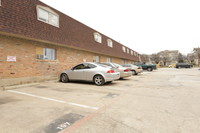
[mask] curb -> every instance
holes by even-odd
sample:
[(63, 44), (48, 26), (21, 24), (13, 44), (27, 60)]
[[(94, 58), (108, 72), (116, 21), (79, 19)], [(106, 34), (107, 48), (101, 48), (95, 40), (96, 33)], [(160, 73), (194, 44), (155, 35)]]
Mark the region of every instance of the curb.
[(30, 84), (16, 85), (12, 86), (8, 86), (4, 87), (5, 86), (0, 87), (1, 92), (2, 91), (15, 89), (27, 87), (30, 87), (35, 86), (40, 84), (38, 83), (30, 83)]

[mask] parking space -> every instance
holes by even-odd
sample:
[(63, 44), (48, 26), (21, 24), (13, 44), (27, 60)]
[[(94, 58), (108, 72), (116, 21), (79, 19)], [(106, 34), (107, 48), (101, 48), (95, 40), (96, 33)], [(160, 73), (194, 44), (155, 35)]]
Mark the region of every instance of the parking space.
[(97, 86), (91, 83), (82, 83), (78, 82), (62, 83), (55, 81), (50, 81), (41, 83), (34, 86), (28, 86), (20, 88), (2, 91), (0, 97), (0, 108), (1, 112), (0, 116), (1, 118), (0, 123), (1, 127), (0, 132), (12, 132), (16, 131), (21, 133), (22, 132), (31, 132), (35, 133), (42, 132), (56, 132), (61, 131), (75, 122), (84, 117), (96, 111), (112, 102), (116, 98), (128, 90), (128, 88), (133, 84), (130, 82), (138, 81), (134, 78), (137, 76), (133, 76), (133, 77), (121, 80), (116, 81), (110, 84), (106, 84), (103, 86)]

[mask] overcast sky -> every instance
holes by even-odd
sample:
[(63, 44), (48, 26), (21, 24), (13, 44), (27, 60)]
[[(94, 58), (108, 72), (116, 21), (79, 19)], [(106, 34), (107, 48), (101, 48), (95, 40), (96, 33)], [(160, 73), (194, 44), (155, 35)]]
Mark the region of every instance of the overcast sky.
[(179, 50), (181, 53), (186, 54), (192, 51), (194, 47), (200, 47), (200, 0), (40, 0), (43, 2), (53, 7), (67, 15), (104, 34), (109, 37), (134, 50), (142, 54), (150, 54), (159, 52), (163, 50)]

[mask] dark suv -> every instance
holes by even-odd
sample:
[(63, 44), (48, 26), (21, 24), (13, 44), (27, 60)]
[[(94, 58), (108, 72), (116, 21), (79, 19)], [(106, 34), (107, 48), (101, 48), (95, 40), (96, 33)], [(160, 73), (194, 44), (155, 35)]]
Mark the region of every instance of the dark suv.
[(175, 67), (178, 68), (192, 68), (194, 66), (192, 64), (182, 63), (177, 63)]
[(157, 67), (155, 64), (144, 64), (140, 62), (137, 62), (133, 65), (136, 65), (142, 67), (143, 70), (152, 71), (158, 68)]

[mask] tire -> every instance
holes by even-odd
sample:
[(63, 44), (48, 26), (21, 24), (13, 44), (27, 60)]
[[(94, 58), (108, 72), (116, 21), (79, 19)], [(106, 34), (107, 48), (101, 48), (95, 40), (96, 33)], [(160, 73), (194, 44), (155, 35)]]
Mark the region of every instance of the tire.
[(69, 80), (68, 76), (66, 75), (68, 74), (62, 74), (60, 78), (60, 81), (64, 83), (67, 83)]
[(182, 68), (180, 67), (182, 66), (178, 66), (178, 69)]
[(148, 70), (146, 71), (150, 71), (154, 70), (150, 67), (146, 69)]
[(134, 69), (132, 72), (132, 75), (137, 75), (136, 71)]
[(104, 76), (99, 75), (95, 75), (97, 76), (94, 76), (93, 80), (94, 82), (97, 86), (101, 86), (104, 85), (105, 81), (103, 77)]

